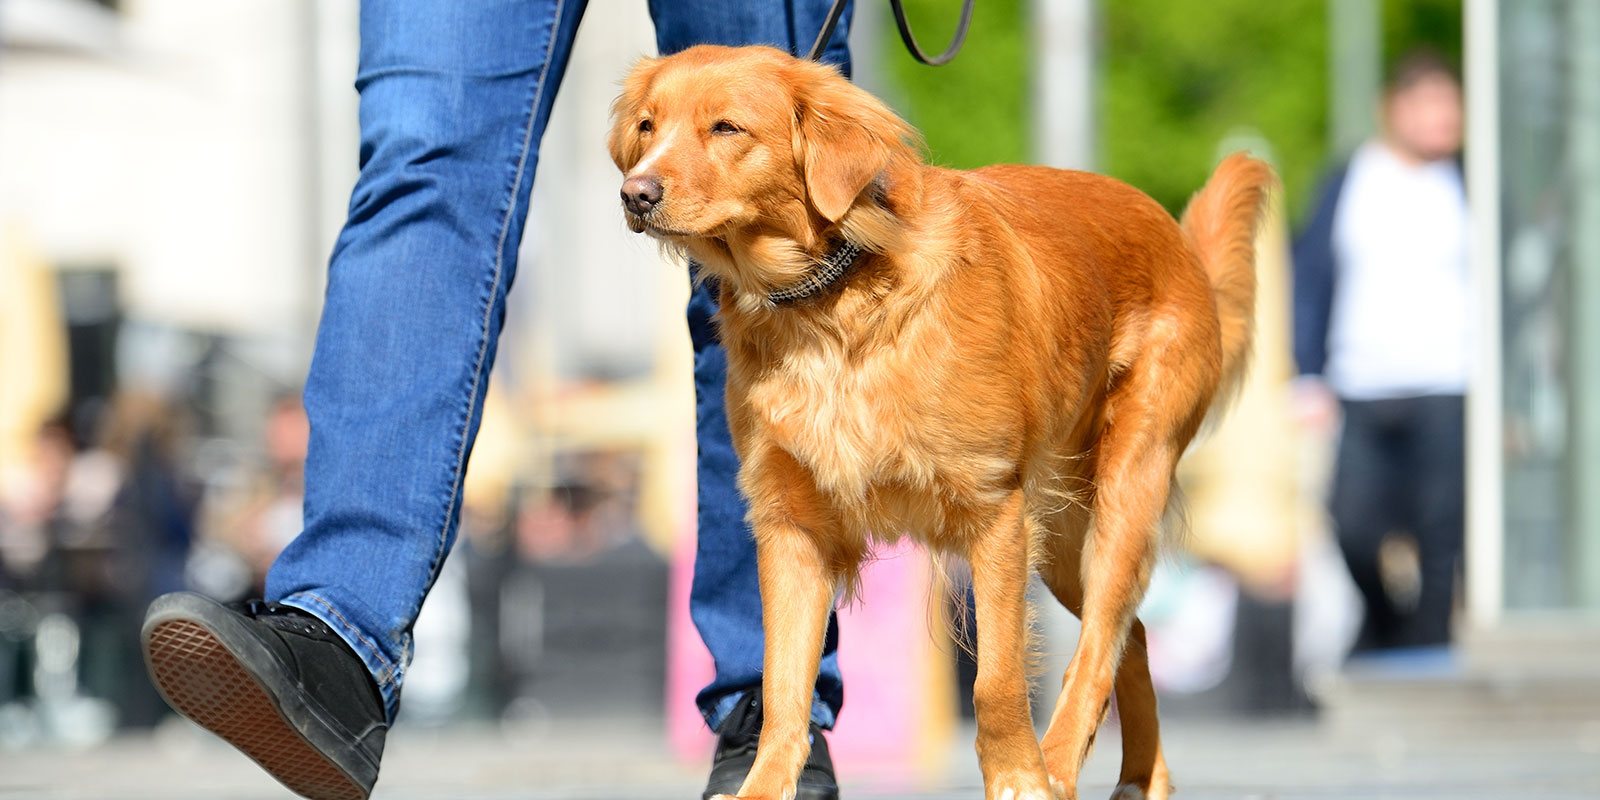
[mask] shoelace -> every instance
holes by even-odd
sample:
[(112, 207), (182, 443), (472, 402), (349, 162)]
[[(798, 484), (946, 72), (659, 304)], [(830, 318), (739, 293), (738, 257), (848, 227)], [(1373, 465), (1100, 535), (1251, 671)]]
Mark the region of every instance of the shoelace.
[(334, 634), (314, 617), (298, 608), (278, 603), (269, 603), (257, 598), (252, 598), (243, 602), (243, 609), (246, 614), (254, 618), (262, 619), (277, 628), (297, 632), (315, 638), (325, 638)]

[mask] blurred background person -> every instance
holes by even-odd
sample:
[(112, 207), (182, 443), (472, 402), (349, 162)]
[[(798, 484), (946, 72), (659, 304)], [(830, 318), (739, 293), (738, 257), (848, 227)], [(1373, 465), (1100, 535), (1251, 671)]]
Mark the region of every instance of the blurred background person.
[(1462, 140), (1462, 89), (1453, 68), (1436, 52), (1416, 49), (1398, 60), (1382, 97), (1380, 133), (1364, 143), (1325, 182), (1308, 224), (1294, 244), (1294, 348), (1299, 374), (1294, 391), (1298, 418), (1309, 427), (1327, 429), (1342, 419), (1330, 508), (1345, 563), (1366, 604), (1355, 652), (1447, 645), (1464, 532), (1464, 401), (1471, 359), (1470, 288), (1468, 270), (1468, 213), (1459, 154)]
[(46, 563), (54, 541), (60, 538), (54, 531), (62, 525), (69, 476), (76, 449), (73, 435), (64, 418), (58, 417), (46, 421), (37, 431), (29, 449), (29, 459), (0, 499), (0, 587), (15, 589), (30, 588), (46, 580), (43, 574), (49, 569)]
[(85, 688), (93, 695), (109, 699), (119, 709), (119, 723), (126, 727), (150, 727), (166, 714), (165, 706), (140, 672), (142, 664), (137, 632), (142, 607), (161, 594), (187, 588), (186, 568), (194, 540), (200, 490), (186, 470), (191, 439), (187, 430), (187, 414), (157, 393), (122, 389), (112, 399), (103, 420), (99, 446), (78, 457), (87, 479), (112, 490), (108, 507), (100, 514), (90, 500), (82, 512), (97, 516), (84, 535), (66, 547), (78, 565), (67, 584), (82, 605), (85, 644), (83, 662)]
[(231, 539), (230, 545), (250, 566), (254, 595), (260, 595), (268, 568), (277, 556), (302, 529), (303, 473), (310, 432), (304, 409), (296, 392), (284, 392), (274, 401), (265, 421), (262, 434), (262, 460), (249, 482), (242, 505), (226, 523), (220, 525), (222, 535)]
[(193, 539), (198, 490), (183, 468), (188, 453), (183, 414), (159, 395), (126, 389), (112, 398), (97, 421), (99, 436), (80, 436), (65, 414), (47, 420), (37, 433), (31, 475), (0, 504), (0, 593), (15, 592), (3, 598), (10, 636), (24, 644), (0, 656), (14, 677), (0, 694), (0, 701), (23, 700), (32, 711), (12, 724), (33, 730), (28, 736), (44, 734), (85, 742), (117, 728), (149, 728), (165, 715), (165, 707), (141, 672), (137, 629), (141, 607), (161, 593), (186, 588), (186, 566)]

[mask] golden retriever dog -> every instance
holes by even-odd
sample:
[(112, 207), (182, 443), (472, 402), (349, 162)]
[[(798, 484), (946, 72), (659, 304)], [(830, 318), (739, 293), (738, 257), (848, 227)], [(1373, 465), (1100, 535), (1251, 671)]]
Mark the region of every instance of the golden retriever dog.
[[(988, 800), (1075, 798), (1076, 778), (1114, 693), (1121, 720), (1123, 750), (1117, 798), (1164, 798), (1170, 793), (1142, 627), (1135, 615), (1156, 558), (1176, 462), (1214, 405), (1238, 384), (1250, 351), (1254, 295), (1254, 239), (1274, 177), (1265, 163), (1238, 154), (1225, 159), (1178, 223), (1148, 196), (1118, 181), (1088, 173), (1019, 165), (959, 171), (925, 165), (914, 129), (832, 69), (769, 49), (702, 46), (636, 65), (615, 104), (608, 148), (620, 170), (627, 223), (700, 264), (720, 293), (720, 333), (728, 354), (727, 411), (757, 548), (765, 630), (764, 721), (756, 761), (738, 797), (789, 800), (807, 755), (809, 710), (828, 615), (875, 544), (907, 537), (970, 562), (975, 599), (977, 748)], [(1034, 572), (1082, 622), (1082, 633), (1042, 744), (1035, 736), (1029, 712), (1026, 586)]]

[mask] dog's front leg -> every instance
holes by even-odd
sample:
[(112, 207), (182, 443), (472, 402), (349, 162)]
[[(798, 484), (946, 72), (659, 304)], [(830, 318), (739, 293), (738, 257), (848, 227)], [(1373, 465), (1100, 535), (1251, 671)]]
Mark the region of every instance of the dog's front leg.
[(967, 551), (973, 575), (977, 636), (977, 673), (973, 695), (978, 730), (976, 746), (984, 779), (986, 800), (1051, 800), (1052, 794), (1030, 716), (1026, 668), (1028, 644), (1026, 590), (1030, 575), (1028, 531), (1024, 521), (1022, 492), (1015, 490), (1000, 509), (991, 524), (976, 534)]
[(758, 566), (765, 633), (763, 687), (764, 718), (755, 762), (738, 795), (744, 800), (792, 800), (796, 794), (797, 780), (810, 751), (810, 713), (829, 612), (833, 606), (837, 584), (820, 551), (815, 533), (790, 522), (756, 525)]

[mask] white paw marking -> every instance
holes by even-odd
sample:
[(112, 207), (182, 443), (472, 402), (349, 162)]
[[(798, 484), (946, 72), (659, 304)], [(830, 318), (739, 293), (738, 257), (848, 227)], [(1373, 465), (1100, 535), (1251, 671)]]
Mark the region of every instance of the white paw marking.
[(1049, 779), (1050, 786), (1056, 798), (1064, 798), (1068, 796), (1068, 790), (1064, 783), (1052, 775)]
[(1142, 789), (1132, 784), (1120, 784), (1113, 792), (1110, 800), (1147, 800), (1147, 795)]
[(1011, 787), (1007, 787), (999, 791), (996, 800), (1055, 800), (1052, 796), (1048, 794), (1035, 791), (1020, 791)]

